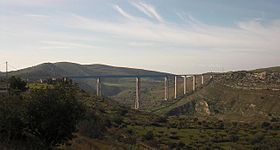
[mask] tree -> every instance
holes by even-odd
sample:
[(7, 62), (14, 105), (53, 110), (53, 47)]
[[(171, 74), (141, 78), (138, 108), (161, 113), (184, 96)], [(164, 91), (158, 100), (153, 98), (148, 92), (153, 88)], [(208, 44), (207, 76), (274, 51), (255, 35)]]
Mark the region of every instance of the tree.
[(49, 147), (53, 147), (66, 142), (72, 138), (73, 134), (76, 130), (76, 126), (81, 119), (84, 115), (84, 108), (82, 104), (76, 99), (76, 94), (75, 89), (71, 83), (64, 83), (59, 85), (52, 89), (38, 90), (32, 91), (30, 93), (29, 99), (29, 103), (27, 109), (27, 119), (29, 132), (40, 139), (43, 144)]
[(24, 100), (20, 97), (15, 95), (11, 96), (3, 97), (0, 99), (0, 137), (1, 141), (7, 140), (7, 141), (15, 139), (19, 139), (22, 137), (24, 129), (26, 128), (26, 124), (24, 120), (25, 110), (25, 104)]
[(91, 138), (102, 138), (104, 136), (104, 132), (106, 128), (106, 124), (107, 124), (106, 120), (103, 119), (105, 118), (100, 117), (93, 112), (87, 112), (85, 119), (82, 120), (79, 125), (79, 133), (81, 133), (83, 135), (87, 136)]
[(148, 140), (152, 140), (154, 137), (153, 131), (148, 131), (144, 136), (145, 139)]
[(29, 88), (25, 87), (27, 86), (27, 83), (20, 78), (18, 77), (13, 76), (9, 79), (10, 89), (9, 88), (10, 92), (15, 93), (24, 92)]

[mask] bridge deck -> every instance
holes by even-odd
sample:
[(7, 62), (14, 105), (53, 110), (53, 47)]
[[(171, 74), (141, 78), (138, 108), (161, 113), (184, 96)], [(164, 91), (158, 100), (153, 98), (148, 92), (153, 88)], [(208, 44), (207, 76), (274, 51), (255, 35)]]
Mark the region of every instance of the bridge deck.
[(161, 75), (99, 75), (101, 76), (96, 75), (92, 76), (93, 75), (87, 76), (68, 76), (68, 78), (75, 79), (90, 79), (105, 78), (138, 78), (136, 77), (143, 78), (161, 78), (168, 77), (183, 76), (191, 76), (194, 74), (182, 75), (176, 75), (168, 74), (164, 75), (165, 74)]

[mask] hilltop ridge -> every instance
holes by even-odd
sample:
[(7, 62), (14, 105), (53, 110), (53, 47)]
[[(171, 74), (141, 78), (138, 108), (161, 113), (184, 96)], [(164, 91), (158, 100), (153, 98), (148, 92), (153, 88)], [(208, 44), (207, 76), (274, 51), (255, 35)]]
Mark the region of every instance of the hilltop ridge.
[(10, 72), (10, 75), (19, 76), (23, 78), (36, 79), (52, 77), (76, 76), (97, 75), (150, 75), (169, 74), (167, 73), (147, 70), (141, 69), (137, 69), (124, 67), (108, 66), (110, 65), (99, 64), (83, 65), (74, 63), (66, 62), (59, 62), (57, 63), (44, 63), (36, 66), (30, 67), (16, 71), (14, 71)]
[(261, 120), (265, 118), (270, 118), (274, 116), (279, 116), (280, 114), (279, 108), (280, 108), (279, 98), (280, 84), (280, 72), (277, 72), (280, 67), (274, 67), (272, 68), (259, 69), (254, 71), (240, 71), (224, 73), (215, 75), (212, 82), (208, 85), (206, 85), (190, 95), (187, 95), (173, 104), (167, 107), (160, 109), (156, 110), (156, 113), (160, 114), (173, 115), (179, 116), (182, 115), (201, 115), (198, 110), (205, 110), (203, 116), (214, 116), (223, 119), (235, 120), (240, 121), (240, 120), (249, 121), (249, 120), (254, 121)]

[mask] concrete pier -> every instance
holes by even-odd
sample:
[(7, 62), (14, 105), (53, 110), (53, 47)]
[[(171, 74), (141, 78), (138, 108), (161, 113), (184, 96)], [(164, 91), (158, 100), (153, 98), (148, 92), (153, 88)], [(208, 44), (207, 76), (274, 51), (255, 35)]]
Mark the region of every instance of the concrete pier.
[(177, 99), (177, 76), (175, 76), (174, 79), (174, 99)]
[[(109, 75), (97, 76), (93, 75), (85, 76), (70, 76), (64, 79), (70, 78), (68, 79), (96, 79), (96, 92), (97, 96), (102, 96), (102, 87), (101, 79), (106, 79), (111, 78), (115, 79), (116, 78), (136, 78), (136, 95), (134, 103), (134, 107), (135, 109), (139, 109), (141, 104), (141, 90), (141, 78), (159, 78), (163, 79), (164, 77), (164, 100), (166, 100), (170, 99), (170, 97), (169, 80), (173, 80), (172, 78), (174, 77), (174, 99), (177, 99), (180, 92), (177, 91), (179, 87), (177, 87), (180, 85), (181, 88), (181, 83), (178, 85), (178, 76), (180, 79), (180, 77), (184, 78), (183, 89), (183, 93), (184, 95), (191, 91), (191, 89), (187, 89), (192, 87), (188, 87), (188, 81), (190, 85), (192, 79), (193, 83), (191, 84), (193, 85), (192, 90), (196, 92), (197, 84), (198, 82), (200, 86), (201, 85), (205, 85), (207, 82), (208, 84), (209, 76), (211, 80), (212, 79), (216, 76), (213, 74), (201, 74), (201, 80), (198, 74), (185, 74), (169, 75), (161, 75), (113, 75)], [(173, 96), (171, 93), (171, 98), (171, 100)], [(197, 82), (197, 77), (199, 78)], [(173, 91), (170, 92), (172, 93)]]
[(184, 95), (187, 94), (187, 76), (184, 76)]
[(205, 84), (204, 83), (204, 75), (202, 73), (201, 78), (201, 85)]
[(196, 89), (196, 77), (197, 76), (193, 75), (193, 91), (197, 90)]
[(165, 98), (163, 98), (167, 101), (169, 97), (169, 88), (168, 77), (165, 77)]
[(102, 96), (101, 85), (101, 79), (99, 78), (97, 78), (96, 88), (97, 92), (96, 90), (97, 96)]
[(136, 77), (136, 94), (135, 105), (135, 109), (139, 109), (140, 105), (140, 101), (139, 103), (140, 99), (140, 78), (138, 77)]

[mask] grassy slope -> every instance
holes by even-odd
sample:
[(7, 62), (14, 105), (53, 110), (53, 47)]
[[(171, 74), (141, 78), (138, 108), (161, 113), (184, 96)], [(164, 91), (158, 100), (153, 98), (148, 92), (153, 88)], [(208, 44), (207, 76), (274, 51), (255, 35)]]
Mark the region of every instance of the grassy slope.
[(218, 117), (225, 119), (238, 120), (256, 120), (264, 118), (267, 118), (269, 114), (280, 116), (280, 107), (279, 98), (280, 96), (279, 91), (261, 90), (252, 90), (236, 89), (228, 87), (222, 85), (218, 82), (214, 82), (209, 85), (196, 92), (177, 101), (168, 105), (155, 109), (154, 112), (158, 114), (175, 114), (180, 115), (192, 113), (193, 109), (189, 109), (188, 106), (198, 100), (205, 100), (209, 105), (210, 111)]
[[(225, 129), (221, 128), (212, 128), (216, 123), (212, 122), (208, 119), (194, 121), (194, 118), (172, 117), (167, 118), (167, 121), (158, 121), (161, 120), (158, 116), (153, 114), (128, 109), (128, 108), (120, 106), (116, 102), (108, 100), (102, 100), (97, 97), (92, 97), (85, 93), (78, 93), (83, 96), (83, 102), (93, 110), (94, 110), (99, 117), (110, 120), (112, 122), (112, 126), (107, 128), (105, 135), (102, 139), (94, 139), (80, 133), (77, 134), (77, 138), (74, 138), (70, 143), (73, 145), (61, 146), (61, 149), (116, 149), (137, 149), (141, 150), (147, 147), (154, 147), (160, 149), (172, 149), (167, 146), (181, 143), (186, 146), (181, 149), (208, 149), (217, 149), (221, 148), (228, 149), (253, 149), (254, 144), (251, 143), (267, 140), (279, 142), (280, 138), (280, 134), (279, 129), (268, 130), (260, 128), (250, 128), (250, 126), (232, 128), (229, 124)], [(198, 90), (197, 95), (202, 97), (211, 93), (212, 96), (219, 97), (219, 94), (226, 93), (227, 89), (223, 89), (222, 87), (214, 86), (211, 84), (205, 88)], [(145, 140), (145, 136), (148, 131), (152, 131), (154, 136), (152, 140)], [(171, 125), (178, 122), (182, 122), (187, 126), (183, 128)], [(232, 140), (232, 136), (238, 136), (238, 140), (234, 142)], [(131, 144), (127, 143), (132, 139), (135, 139), (135, 143)], [(34, 88), (44, 88), (43, 86), (33, 85)], [(124, 114), (121, 113), (124, 109), (128, 112)], [(182, 102), (183, 101), (178, 101), (178, 106)], [(119, 119), (121, 119), (121, 123), (117, 123)], [(195, 98), (196, 93), (192, 95)], [(230, 88), (228, 92), (232, 92)], [(215, 88), (219, 89), (217, 92)], [(206, 122), (201, 124), (204, 120)], [(91, 130), (93, 133), (95, 130)], [(266, 142), (265, 145), (269, 145)]]
[[(120, 149), (144, 149), (148, 146), (154, 147), (160, 149), (170, 149), (168, 146), (181, 143), (185, 145), (184, 149), (195, 149), (199, 148), (204, 149), (207, 147), (211, 149), (219, 148), (230, 149), (253, 149), (255, 141), (261, 142), (262, 141), (280, 141), (280, 130), (267, 130), (259, 128), (251, 128), (251, 126), (240, 126), (233, 128), (231, 124), (225, 124), (226, 128), (211, 128), (215, 124), (208, 119), (204, 119), (205, 123), (200, 125), (201, 120), (196, 121), (192, 118), (176, 117), (169, 117), (167, 122), (160, 125), (156, 125), (152, 123), (158, 122), (158, 116), (148, 113), (129, 110), (127, 114), (122, 116), (123, 122), (121, 126), (109, 128), (106, 134), (106, 137), (102, 140), (93, 139), (79, 135), (78, 138), (74, 139), (71, 146), (65, 149), (113, 149), (111, 148)], [(108, 101), (96, 101), (95, 110), (103, 109), (102, 114), (110, 118), (114, 118), (114, 115), (118, 113), (122, 108), (117, 105), (117, 103), (111, 103)], [(189, 125), (185, 128), (172, 127), (171, 124), (182, 121)], [(145, 140), (144, 138), (148, 131), (152, 131), (154, 136), (152, 140)], [(129, 141), (134, 138), (136, 139), (136, 143), (132, 145), (119, 142), (122, 141)], [(232, 142), (232, 137), (238, 137), (237, 141)], [(159, 143), (162, 145), (156, 145), (153, 143)]]

